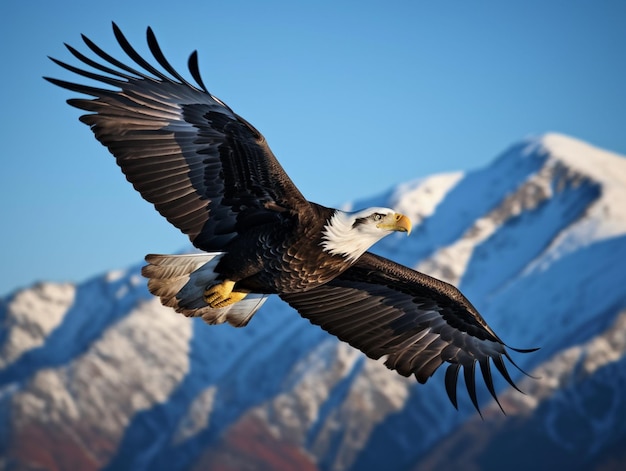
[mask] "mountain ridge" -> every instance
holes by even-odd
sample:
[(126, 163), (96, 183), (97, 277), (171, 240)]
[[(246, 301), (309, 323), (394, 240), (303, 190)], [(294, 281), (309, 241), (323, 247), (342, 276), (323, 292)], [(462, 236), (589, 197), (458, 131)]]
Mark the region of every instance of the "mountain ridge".
[[(6, 412), (0, 415), (0, 467), (71, 469), (71, 459), (85, 469), (200, 469), (208, 463), (230, 469), (302, 466), (312, 469), (400, 469), (437, 464), (453, 468), (444, 451), (475, 436), (484, 457), (497, 454), (498, 435), (490, 430), (512, 430), (528, 416), (545, 425), (539, 412), (570, 383), (551, 381), (543, 390), (532, 380), (521, 380), (526, 396), (509, 389), (502, 379), (495, 383), (507, 415), (503, 417), (484, 389), (479, 392), (485, 422), (478, 423), (469, 399), (461, 397), (458, 412), (448, 403), (440, 371), (424, 386), (399, 376), (305, 321), (277, 299), (271, 298), (245, 329), (208, 325), (178, 316), (149, 295), (137, 265), (73, 284), (42, 283), (11, 294), (0, 301), (0, 402)], [(375, 252), (458, 284), (504, 341), (516, 347), (543, 347), (539, 352), (512, 358), (532, 375), (575, 379), (579, 361), (554, 360), (593, 350), (598, 367), (587, 375), (624, 362), (619, 347), (603, 351), (596, 345), (615, 344), (624, 326), (619, 313), (626, 309), (625, 276), (616, 260), (626, 260), (626, 230), (623, 199), (626, 182), (626, 159), (568, 137), (552, 133), (515, 143), (484, 169), (436, 175), (401, 184), (382, 194), (346, 206), (389, 205), (409, 213), (417, 223), (409, 240), (392, 235), (373, 248)]]

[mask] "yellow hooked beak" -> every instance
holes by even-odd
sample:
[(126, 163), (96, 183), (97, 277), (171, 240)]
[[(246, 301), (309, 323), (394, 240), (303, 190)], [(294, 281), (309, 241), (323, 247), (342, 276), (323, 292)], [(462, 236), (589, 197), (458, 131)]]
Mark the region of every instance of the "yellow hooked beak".
[(412, 229), (412, 225), (410, 220), (407, 216), (397, 213), (387, 215), (382, 222), (376, 226), (385, 230), (405, 232), (409, 235)]

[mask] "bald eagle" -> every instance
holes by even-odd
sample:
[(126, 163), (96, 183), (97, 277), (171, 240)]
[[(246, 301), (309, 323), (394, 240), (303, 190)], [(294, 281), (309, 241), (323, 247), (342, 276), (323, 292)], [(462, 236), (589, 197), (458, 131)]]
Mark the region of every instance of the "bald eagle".
[(199, 252), (181, 255), (147, 255), (143, 275), (148, 278), (148, 289), (166, 305), (185, 315), (204, 319), (208, 324), (229, 323), (238, 327), (245, 326), (269, 295), (276, 294), (308, 320), (375, 359), (386, 357), (385, 365), (406, 377), (413, 375), (422, 384), (444, 363), (448, 363), (444, 386), (453, 405), (457, 407), (457, 380), (462, 369), (468, 395), (478, 411), (475, 377), (477, 364), (490, 394), (497, 402), (490, 363), (515, 387), (503, 359), (513, 362), (505, 345), (466, 298), (451, 285), (368, 252), (371, 246), (392, 232), (411, 232), (410, 219), (388, 208), (369, 208), (354, 212), (341, 211), (308, 201), (288, 177), (259, 131), (207, 90), (200, 75), (196, 50), (190, 55), (188, 65), (195, 84), (186, 80), (166, 60), (151, 28), (147, 28), (147, 43), (162, 71), (140, 56), (114, 23), (113, 30), (120, 47), (137, 66), (130, 66), (105, 52), (83, 35), (84, 44), (100, 59), (93, 59), (66, 44), (70, 54), (93, 70), (76, 67), (52, 58), (55, 63), (71, 72), (106, 85), (107, 89), (46, 77), (53, 84), (93, 98), (68, 99), (69, 104), (89, 113), (79, 117), (113, 155), (132, 186), (172, 224), (186, 234)]

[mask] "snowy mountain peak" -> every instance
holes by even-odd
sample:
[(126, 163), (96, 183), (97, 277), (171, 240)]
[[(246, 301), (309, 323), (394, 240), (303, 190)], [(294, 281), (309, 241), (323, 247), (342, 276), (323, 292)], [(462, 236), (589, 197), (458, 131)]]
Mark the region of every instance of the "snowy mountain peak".
[(588, 176), (598, 182), (613, 184), (618, 183), (626, 192), (626, 159), (620, 155), (594, 146), (590, 144), (572, 137), (557, 133), (548, 133), (536, 139), (541, 148), (553, 158), (558, 160), (580, 173)]
[(555, 237), (546, 251), (530, 265), (529, 269), (540, 268), (564, 255), (594, 243), (626, 234), (626, 159), (622, 156), (593, 146), (577, 139), (560, 134), (550, 133), (539, 138), (538, 143), (548, 156), (545, 166), (560, 169), (560, 174), (565, 174), (570, 186), (576, 187), (582, 184), (593, 185), (597, 188), (597, 197), (593, 199), (582, 214)]
[[(517, 251), (511, 251), (510, 260), (504, 264), (520, 273), (552, 262), (566, 254), (591, 243), (626, 233), (626, 160), (621, 156), (592, 146), (579, 140), (561, 134), (550, 133), (526, 139), (512, 146), (488, 167), (466, 174), (448, 187), (438, 201), (442, 211), (431, 210), (434, 216), (424, 221), (421, 232), (434, 238), (431, 242), (420, 244), (423, 248), (417, 268), (458, 285), (463, 283), (465, 288), (475, 289), (477, 280), (470, 280), (473, 275), (468, 266), (471, 260), (481, 256), (482, 246), (490, 246), (489, 241), (499, 244), (515, 244)], [(535, 226), (532, 239), (511, 240), (510, 226), (524, 220)], [(451, 200), (458, 202), (461, 198), (464, 202), (456, 207), (448, 207)], [(527, 247), (529, 254), (521, 254), (522, 247)]]

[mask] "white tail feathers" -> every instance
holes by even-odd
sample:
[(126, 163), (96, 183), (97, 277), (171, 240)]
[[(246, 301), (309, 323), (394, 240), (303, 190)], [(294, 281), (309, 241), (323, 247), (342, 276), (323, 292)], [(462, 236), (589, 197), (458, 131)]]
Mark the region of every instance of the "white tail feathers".
[(188, 254), (182, 255), (147, 255), (145, 259), (148, 264), (142, 268), (142, 275), (149, 279), (148, 288), (151, 293), (160, 298), (162, 304), (172, 308), (188, 317), (202, 317), (204, 321), (210, 324), (218, 324), (227, 322), (236, 327), (242, 327), (246, 325), (257, 310), (261, 307), (268, 295), (250, 293), (242, 300), (227, 307), (214, 309), (208, 306), (204, 300), (204, 290), (216, 280), (217, 276), (214, 270), (222, 256), (222, 252), (211, 253)]

